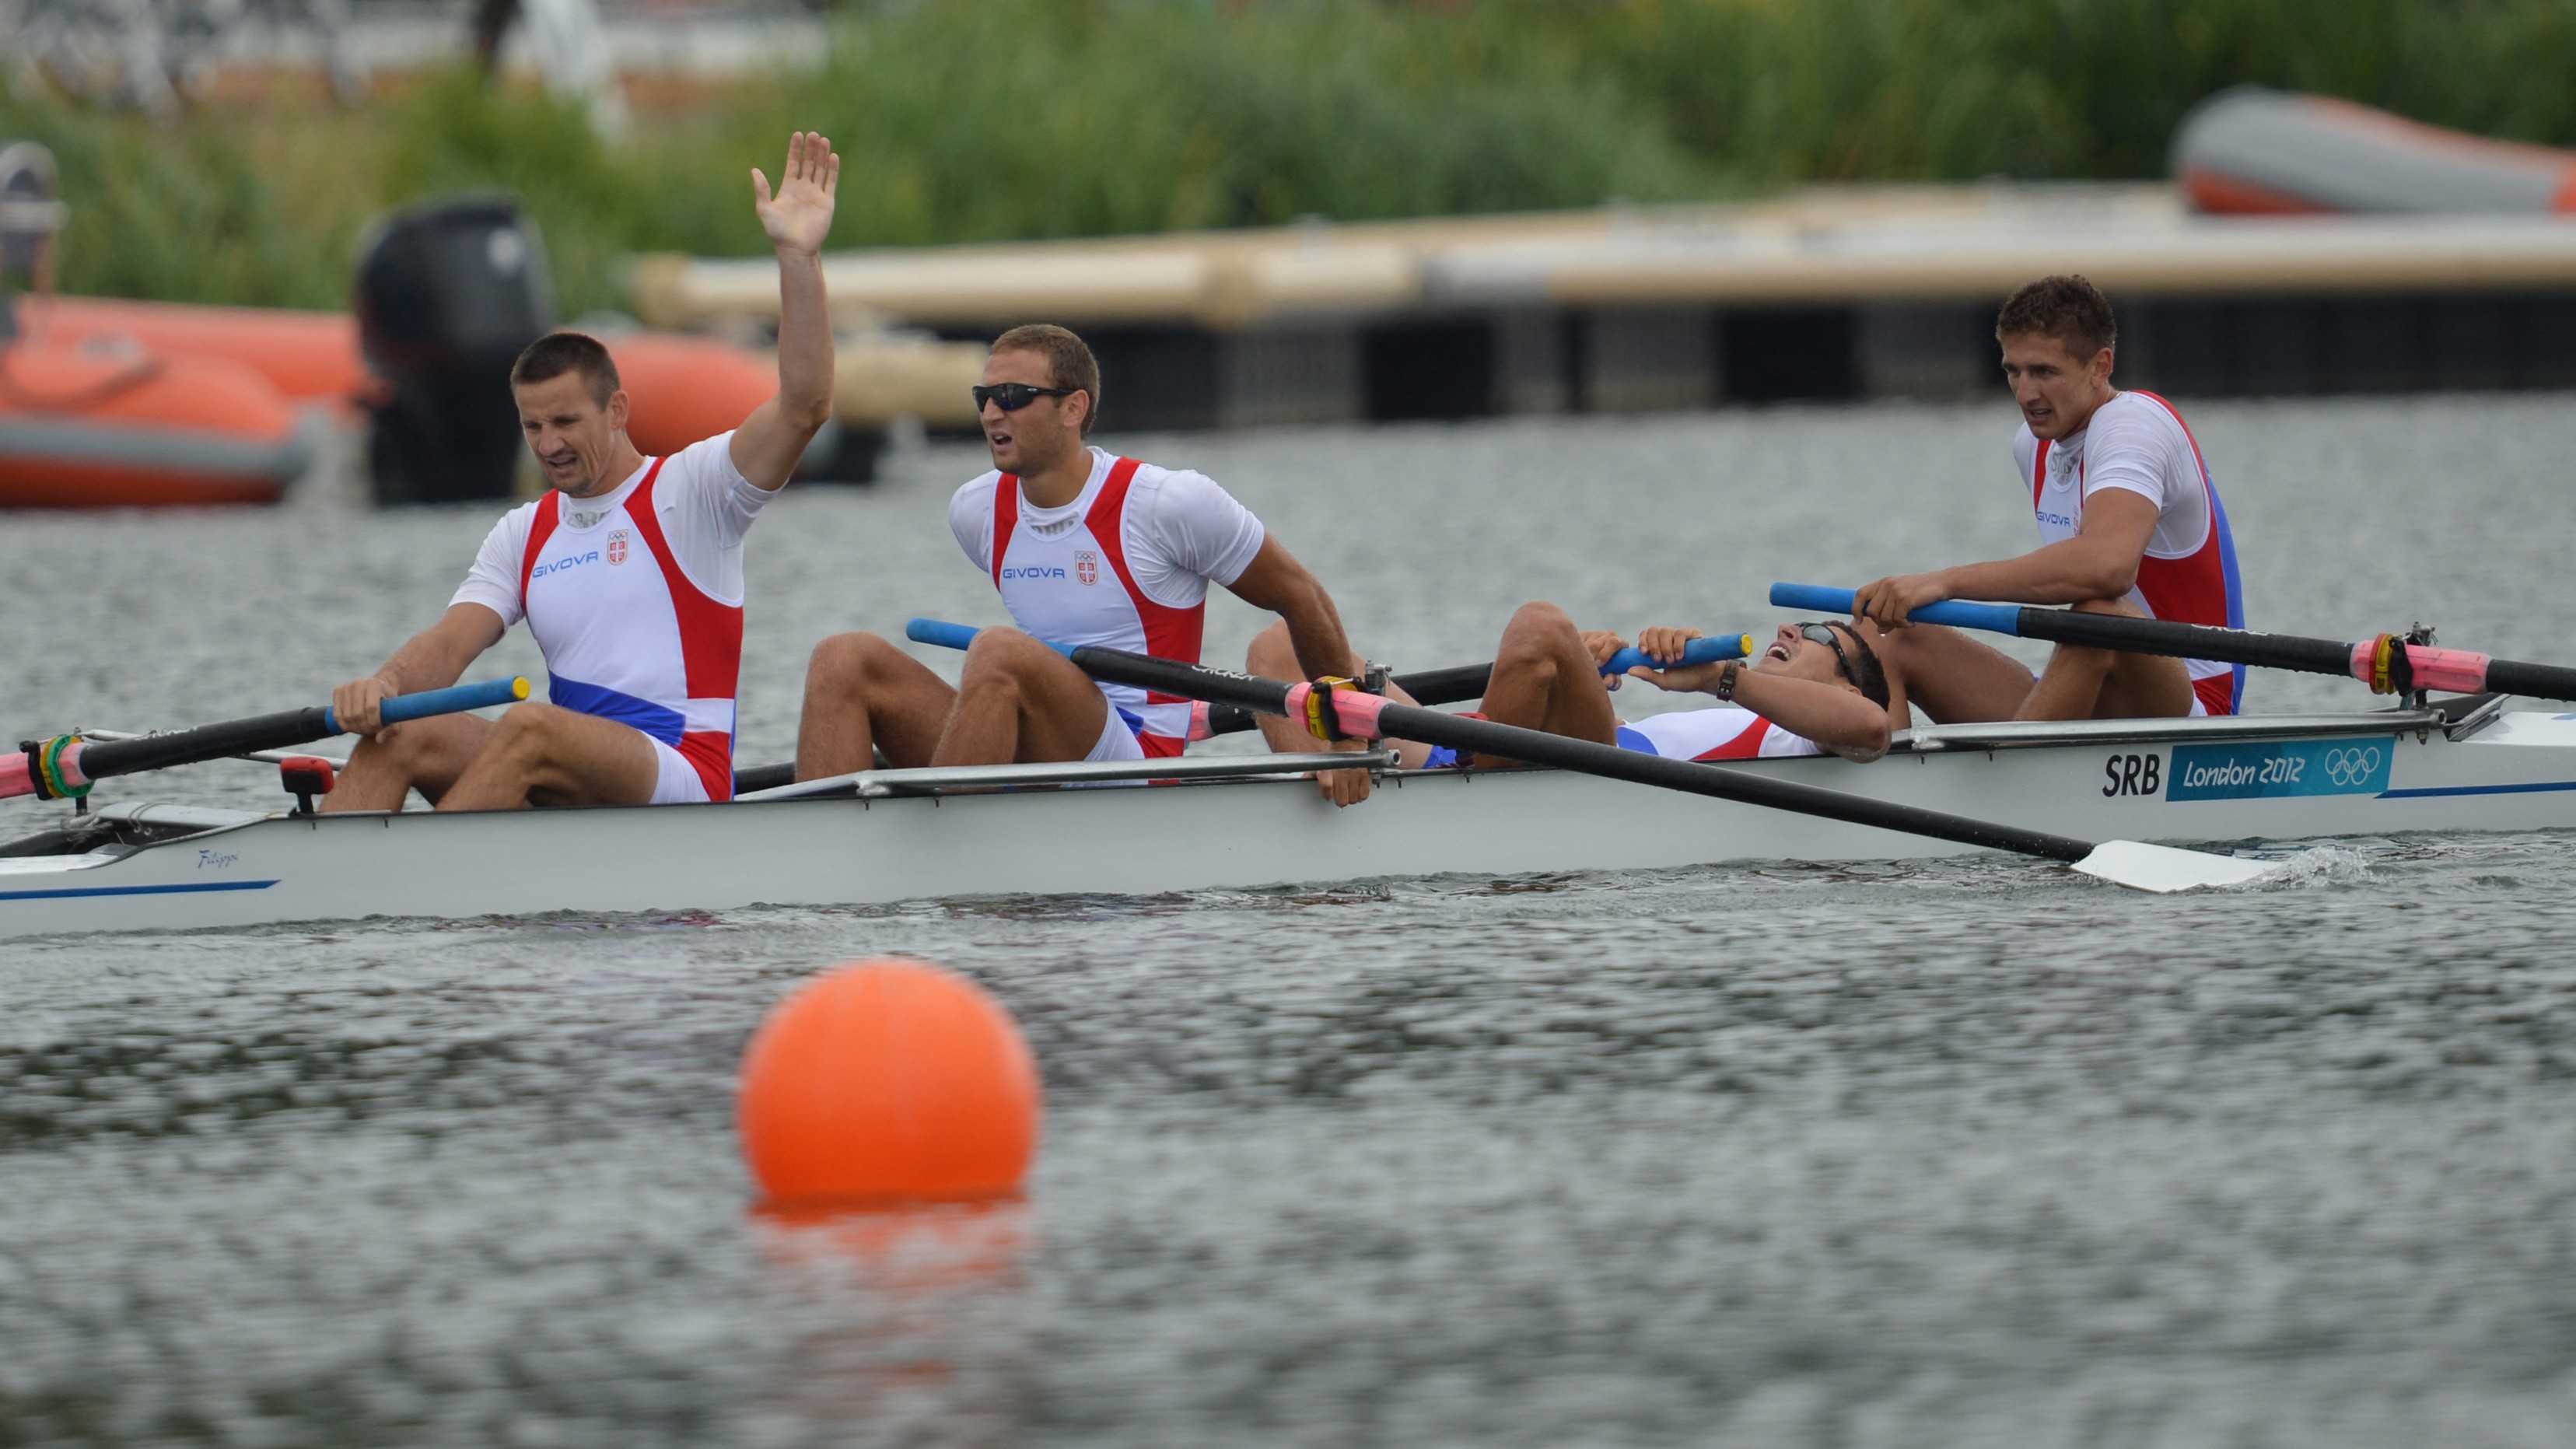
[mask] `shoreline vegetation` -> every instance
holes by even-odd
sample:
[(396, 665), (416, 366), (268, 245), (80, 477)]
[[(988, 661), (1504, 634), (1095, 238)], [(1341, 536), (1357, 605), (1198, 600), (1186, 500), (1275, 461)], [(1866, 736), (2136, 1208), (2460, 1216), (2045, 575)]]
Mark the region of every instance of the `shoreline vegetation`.
[(1476, 5), (1347, 0), (1212, 5), (1169, 0), (936, 0), (843, 14), (818, 69), (725, 84), (686, 110), (640, 110), (622, 142), (603, 143), (579, 111), (526, 84), (484, 87), (460, 67), (394, 77), (354, 110), (286, 85), (257, 99), (204, 104), (173, 124), (85, 107), (37, 90), (0, 91), (0, 139), (38, 139), (60, 158), (73, 219), (63, 238), (62, 285), (68, 293), (338, 309), (366, 220), (411, 200), (473, 188), (516, 191), (544, 232), (563, 315), (626, 305), (620, 259), (639, 250), (756, 254), (747, 167), (775, 168), (782, 137), (799, 125), (827, 131), (848, 159), (833, 245), (847, 248), (1440, 215), (1746, 197), (1806, 182), (2158, 178), (2180, 116), (2205, 95), (2244, 82), (2340, 96), (2429, 122), (2507, 139), (2576, 146), (2576, 8), (2554, 0), (1495, 0)]

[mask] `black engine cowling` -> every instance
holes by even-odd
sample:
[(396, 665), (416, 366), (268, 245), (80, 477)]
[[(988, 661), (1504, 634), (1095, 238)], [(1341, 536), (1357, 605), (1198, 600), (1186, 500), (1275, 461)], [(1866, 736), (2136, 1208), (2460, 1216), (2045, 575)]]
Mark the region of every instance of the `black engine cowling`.
[(364, 243), (357, 271), (355, 307), (364, 355), (388, 387), (372, 407), (370, 461), (379, 502), (426, 502), (509, 497), (523, 449), (507, 376), (516, 355), (555, 324), (555, 303), (540, 236), (509, 196), (447, 197), (380, 220)]

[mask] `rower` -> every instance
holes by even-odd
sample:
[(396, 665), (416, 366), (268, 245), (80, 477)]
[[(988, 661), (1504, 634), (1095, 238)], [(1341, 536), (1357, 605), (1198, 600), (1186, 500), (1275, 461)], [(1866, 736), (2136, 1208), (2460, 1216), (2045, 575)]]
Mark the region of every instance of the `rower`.
[[(1627, 672), (1666, 691), (1710, 693), (1719, 704), (1621, 721), (1610, 698), (1622, 679), (1599, 671), (1628, 641), (1609, 631), (1581, 631), (1559, 606), (1539, 600), (1518, 609), (1502, 634), (1478, 715), (1491, 721), (1673, 758), (1706, 761), (1836, 754), (1863, 763), (1885, 754), (1892, 730), (1904, 727), (1907, 709), (1901, 687), (1885, 670), (1873, 642), (1883, 636), (1865, 621), (1784, 622), (1759, 658), (1674, 667), (1689, 642), (1703, 636), (1697, 629), (1662, 627), (1643, 630), (1636, 648), (1666, 668), (1635, 667)], [(1441, 768), (1465, 764), (1449, 749), (1395, 741), (1405, 768)], [(1248, 673), (1274, 675), (1276, 637), (1257, 638), (1246, 667)], [(1511, 767), (1515, 761), (1481, 755), (1471, 762), (1480, 768)], [(1300, 748), (1294, 733), (1271, 736), (1274, 749)], [(1264, 716), (1264, 727), (1296, 725)]]
[[(994, 581), (1017, 627), (980, 630), (953, 688), (893, 643), (871, 633), (845, 633), (821, 641), (810, 661), (796, 761), (800, 780), (871, 769), (879, 752), (894, 767), (1146, 759), (1179, 755), (1193, 734), (1194, 703), (1121, 685), (1095, 683), (1052, 646), (1096, 645), (1192, 663), (1199, 660), (1205, 599), (1211, 581), (1281, 618), (1305, 678), (1353, 673), (1354, 660), (1330, 595), (1253, 514), (1208, 477), (1116, 456), (1085, 443), (1096, 416), (1101, 387), (1096, 359), (1081, 337), (1057, 325), (1015, 326), (996, 339), (974, 396), (995, 468), (962, 486), (950, 504), (950, 529), (968, 558)], [(1334, 772), (1337, 804), (1366, 798), (1369, 777), (1356, 770)]]
[(1888, 629), (1886, 656), (1928, 714), (1938, 722), (2228, 715), (2240, 708), (2243, 667), (2060, 645), (2040, 675), (1958, 630), (1908, 622), (1911, 612), (1927, 603), (1955, 599), (2073, 606), (2076, 610), (2242, 629), (2244, 619), (2235, 553), (2227, 518), (2196, 440), (2175, 407), (2157, 394), (2111, 387), (2118, 329), (2108, 299), (2081, 275), (2031, 281), (2007, 299), (1996, 324), (2003, 366), (2025, 420), (2014, 439), (2017, 474), (2030, 496), (2044, 546), (2017, 558), (1881, 579), (1857, 591), (1857, 611)]
[[(404, 645), (379, 671), (335, 690), (337, 719), (364, 738), (322, 806), (327, 811), (401, 809), (415, 787), (442, 810), (729, 800), (736, 689), (743, 628), (743, 538), (829, 417), (834, 356), (819, 251), (831, 227), (839, 162), (823, 135), (795, 134), (776, 195), (759, 169), (752, 172), (757, 212), (780, 266), (779, 391), (737, 427), (664, 458), (645, 459), (627, 437), (629, 402), (608, 352), (595, 338), (561, 331), (533, 342), (514, 363), (510, 380), (526, 439), (554, 490), (496, 523), (442, 619)], [(446, 686), (523, 617), (547, 662), (550, 703), (520, 703), (495, 723), (460, 713), (382, 728), (377, 706), (388, 696)]]

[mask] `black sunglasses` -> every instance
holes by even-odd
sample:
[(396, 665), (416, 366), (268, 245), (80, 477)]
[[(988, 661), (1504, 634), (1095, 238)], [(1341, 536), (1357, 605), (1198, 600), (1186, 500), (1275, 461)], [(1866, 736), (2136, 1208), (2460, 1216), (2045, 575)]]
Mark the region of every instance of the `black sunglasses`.
[(1844, 678), (1857, 682), (1837, 629), (1824, 622), (1801, 622), (1797, 627), (1802, 638), (1825, 644), (1832, 649)]
[(997, 403), (1001, 410), (1008, 413), (1023, 409), (1039, 398), (1067, 396), (1080, 390), (1066, 387), (1043, 387), (1025, 383), (1012, 382), (993, 385), (975, 385), (970, 389), (978, 413), (989, 402)]

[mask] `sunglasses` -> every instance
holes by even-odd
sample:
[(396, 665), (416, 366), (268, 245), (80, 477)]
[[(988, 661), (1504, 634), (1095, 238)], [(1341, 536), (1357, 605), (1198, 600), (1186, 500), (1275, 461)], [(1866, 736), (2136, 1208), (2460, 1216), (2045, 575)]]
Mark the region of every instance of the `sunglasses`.
[(1837, 628), (1821, 622), (1802, 622), (1797, 627), (1802, 638), (1827, 645), (1834, 654), (1844, 678), (1857, 682)]
[(1066, 387), (1044, 387), (1023, 383), (1011, 382), (994, 385), (975, 385), (970, 389), (976, 408), (979, 413), (988, 402), (995, 403), (1006, 413), (1019, 411), (1041, 397), (1063, 397), (1080, 390)]

